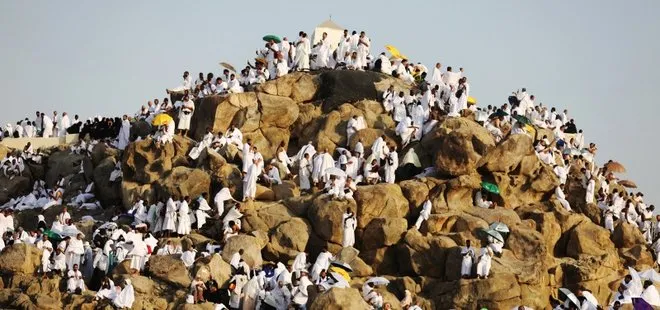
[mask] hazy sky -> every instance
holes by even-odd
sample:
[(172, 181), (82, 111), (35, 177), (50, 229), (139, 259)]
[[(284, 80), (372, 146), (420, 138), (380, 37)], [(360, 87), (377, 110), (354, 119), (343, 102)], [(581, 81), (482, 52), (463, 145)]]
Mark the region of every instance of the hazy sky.
[(471, 85), (471, 92), (482, 105), (504, 103), (511, 91), (524, 87), (546, 105), (566, 108), (586, 134), (586, 141), (599, 143), (598, 160), (617, 159), (629, 169), (625, 177), (636, 181), (651, 203), (660, 196), (652, 191), (660, 186), (658, 165), (653, 159), (659, 151), (656, 118), (660, 111), (657, 101), (660, 63), (660, 1), (353, 1), (141, 1), (5, 1), (0, 1), (0, 70), (4, 75), (0, 90), (3, 95), (1, 122), (15, 121), (26, 116), (33, 118), (35, 110), (51, 113), (54, 109), (84, 116), (134, 113), (149, 99), (165, 97), (164, 88), (179, 85), (182, 71), (220, 73), (218, 62), (227, 61), (240, 68), (261, 44), (261, 36), (272, 33), (295, 38), (299, 30), (311, 31), (331, 14), (336, 23), (351, 30), (365, 30), (371, 39), (374, 53), (380, 52), (385, 44), (393, 44), (414, 61), (420, 61), (430, 67), (437, 61), (456, 67), (464, 67)]

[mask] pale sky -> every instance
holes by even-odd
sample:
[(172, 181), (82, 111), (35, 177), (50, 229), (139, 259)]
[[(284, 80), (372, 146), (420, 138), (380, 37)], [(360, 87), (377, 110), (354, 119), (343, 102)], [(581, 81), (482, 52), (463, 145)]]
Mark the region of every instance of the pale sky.
[(0, 87), (3, 98), (2, 124), (29, 116), (31, 120), (36, 110), (52, 113), (53, 109), (83, 116), (133, 114), (149, 99), (165, 97), (164, 88), (178, 86), (183, 71), (188, 69), (195, 78), (198, 72), (221, 72), (218, 62), (227, 61), (241, 68), (262, 44), (261, 37), (270, 33), (295, 38), (299, 30), (311, 31), (332, 13), (333, 21), (350, 30), (365, 30), (372, 41), (372, 54), (382, 52), (384, 44), (393, 44), (415, 62), (420, 61), (431, 67), (439, 60), (444, 66), (463, 67), (471, 85), (471, 93), (483, 105), (502, 105), (512, 90), (524, 87), (546, 105), (569, 110), (569, 114), (586, 133), (586, 142), (597, 142), (599, 163), (615, 158), (629, 169), (622, 177), (636, 181), (650, 203), (660, 197), (654, 190), (660, 186), (658, 165), (653, 159), (658, 152), (655, 122), (660, 111), (656, 102), (660, 78), (657, 72), (660, 68), (660, 1), (343, 1), (116, 1), (16, 1), (2, 0), (0, 6), (0, 71), (5, 75)]

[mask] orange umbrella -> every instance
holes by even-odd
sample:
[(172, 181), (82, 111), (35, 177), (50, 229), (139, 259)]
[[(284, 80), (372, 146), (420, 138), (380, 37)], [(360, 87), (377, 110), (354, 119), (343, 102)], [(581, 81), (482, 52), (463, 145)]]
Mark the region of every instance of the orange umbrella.
[(611, 161), (606, 164), (605, 165), (606, 170), (610, 172), (621, 173), (625, 173), (626, 171), (625, 167), (621, 164), (617, 162), (613, 161)]
[(637, 186), (633, 181), (627, 180), (620, 180), (622, 181), (618, 181), (618, 184), (624, 187), (629, 188), (637, 188)]

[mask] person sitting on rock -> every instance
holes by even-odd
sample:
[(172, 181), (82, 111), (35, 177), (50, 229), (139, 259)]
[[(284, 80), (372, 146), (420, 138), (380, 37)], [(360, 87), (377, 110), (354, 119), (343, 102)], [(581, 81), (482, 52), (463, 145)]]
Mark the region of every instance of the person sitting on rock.
[(78, 268), (78, 264), (74, 264), (73, 269), (68, 271), (67, 278), (68, 278), (67, 283), (67, 291), (70, 293), (81, 293), (85, 291), (85, 287), (84, 280), (81, 273)]
[(482, 208), (489, 209), (493, 209), (496, 207), (496, 203), (487, 199), (488, 195), (488, 193), (483, 190), (479, 190), (475, 193), (474, 202), (475, 206)]
[(204, 295), (207, 289), (206, 285), (204, 283), (201, 279), (201, 277), (197, 276), (191, 283), (191, 295), (192, 295), (194, 299), (194, 303), (202, 303), (206, 302), (204, 296)]
[(277, 185), (282, 183), (280, 176), (280, 174), (279, 169), (272, 164), (273, 163), (268, 163), (265, 168), (265, 172), (266, 173), (262, 174), (262, 178), (266, 184), (270, 187), (270, 186)]
[(572, 210), (570, 204), (566, 199), (566, 195), (564, 193), (565, 184), (560, 184), (555, 190), (555, 194), (556, 198), (560, 203), (567, 211), (572, 212)]

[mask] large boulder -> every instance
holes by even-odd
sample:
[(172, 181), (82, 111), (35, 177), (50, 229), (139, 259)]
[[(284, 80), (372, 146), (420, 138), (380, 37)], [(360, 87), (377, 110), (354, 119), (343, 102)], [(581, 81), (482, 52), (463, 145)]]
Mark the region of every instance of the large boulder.
[(205, 282), (212, 278), (217, 281), (222, 288), (231, 278), (232, 272), (231, 266), (223, 260), (221, 256), (217, 254), (214, 254), (209, 256), (199, 259), (195, 262), (193, 274), (195, 278), (199, 278)]
[[(45, 177), (46, 184), (49, 188), (54, 186), (60, 179), (79, 172), (81, 165), (86, 158), (85, 156), (72, 153), (67, 150), (56, 152), (50, 155), (46, 164), (47, 168), (46, 179)], [(91, 175), (92, 171), (86, 172)]]
[[(354, 200), (344, 200), (346, 201), (332, 200), (328, 195), (321, 195), (314, 199), (313, 203), (308, 210), (307, 216), (315, 232), (321, 239), (335, 243), (341, 244), (343, 233), (343, 226), (342, 217), (346, 210), (350, 209), (356, 214), (357, 206)], [(358, 219), (360, 218), (358, 214)]]
[(399, 242), (404, 234), (407, 230), (408, 223), (406, 219), (402, 218), (375, 218), (367, 225), (362, 234), (362, 244), (364, 249), (375, 249), (387, 246), (391, 246)]
[(489, 149), (495, 145), (495, 141), (487, 130), (475, 122), (464, 118), (449, 118), (435, 127), (432, 131), (423, 137), (421, 143), (427, 153), (433, 154), (434, 158), (435, 167), (440, 174), (448, 176), (458, 176), (473, 173), (477, 167), (477, 164), (482, 156), (486, 155)]
[(354, 196), (358, 207), (357, 210), (358, 228), (364, 228), (375, 218), (403, 218), (407, 216), (409, 211), (408, 202), (403, 195), (400, 187), (395, 184), (379, 184), (370, 186), (359, 186)]
[(232, 255), (242, 249), (245, 251), (242, 257), (251, 268), (262, 266), (263, 262), (261, 251), (264, 245), (261, 244), (256, 237), (249, 235), (240, 235), (229, 238), (223, 249), (222, 258), (228, 263), (231, 259)]
[(17, 176), (11, 179), (6, 178), (3, 174), (0, 178), (0, 204), (4, 204), (11, 199), (27, 194), (32, 190), (32, 185), (29, 177), (21, 176)]
[(316, 98), (322, 100), (322, 109), (326, 113), (345, 103), (350, 103), (359, 101), (365, 99), (375, 100), (379, 101), (381, 99), (379, 95), (391, 84), (401, 85), (399, 89), (403, 90), (404, 86), (400, 82), (400, 80), (384, 74), (371, 71), (333, 70), (324, 72), (319, 75), (320, 83)]
[(142, 183), (152, 183), (160, 179), (175, 167), (188, 164), (187, 154), (189, 153), (191, 146), (191, 140), (176, 135), (172, 143), (168, 143), (158, 147), (153, 139), (147, 139), (130, 144), (124, 151), (122, 169), (125, 180), (136, 181)]
[(107, 157), (101, 160), (95, 167), (93, 175), (97, 199), (105, 206), (120, 205), (122, 201), (121, 192), (121, 183), (119, 179), (111, 183), (109, 179), (111, 174), (114, 170), (116, 165), (115, 158), (111, 157)]
[(510, 136), (495, 147), (490, 149), (480, 160), (478, 166), (490, 172), (499, 172), (508, 173), (517, 169), (525, 156), (532, 155), (534, 154), (533, 143), (532, 139), (527, 135), (519, 134)]
[(340, 310), (345, 309), (366, 310), (371, 308), (364, 300), (357, 289), (349, 288), (331, 288), (331, 289), (320, 294), (314, 299), (309, 310)]
[(645, 244), (645, 240), (643, 236), (638, 228), (630, 224), (625, 221), (620, 221), (614, 229), (612, 236), (612, 240), (617, 248), (631, 248), (637, 245), (641, 244)]
[(5, 247), (3, 251), (0, 254), (0, 269), (2, 272), (11, 274), (20, 273), (28, 275), (34, 274), (38, 269), (41, 264), (41, 255), (42, 251), (33, 246), (25, 244), (17, 244)]
[(210, 189), (211, 181), (209, 174), (199, 169), (193, 169), (185, 167), (176, 167), (156, 182), (160, 199), (162, 201), (173, 195), (180, 197), (189, 196), (192, 200), (204, 193), (209, 193)]
[(277, 226), (270, 236), (270, 241), (266, 247), (266, 252), (270, 253), (278, 261), (287, 261), (296, 257), (297, 254), (301, 252), (305, 252), (310, 235), (311, 229), (310, 225), (304, 220), (300, 218), (291, 218), (291, 219)]
[(447, 257), (458, 249), (455, 241), (448, 237), (444, 236), (422, 236), (416, 229), (411, 229), (405, 235), (403, 242), (398, 245), (396, 255), (400, 274), (427, 276), (437, 278), (441, 278), (445, 276), (445, 269), (450, 270), (455, 270), (454, 266), (445, 268)]
[(187, 269), (178, 255), (155, 255), (150, 257), (148, 266), (148, 270), (152, 277), (186, 289), (190, 286), (191, 280), (188, 269)]

